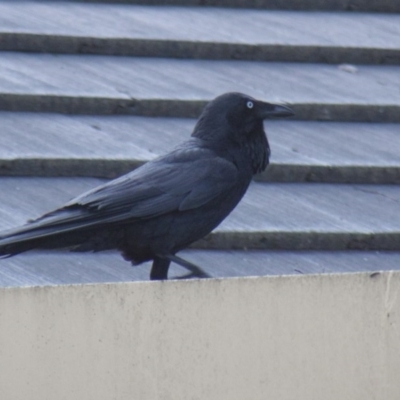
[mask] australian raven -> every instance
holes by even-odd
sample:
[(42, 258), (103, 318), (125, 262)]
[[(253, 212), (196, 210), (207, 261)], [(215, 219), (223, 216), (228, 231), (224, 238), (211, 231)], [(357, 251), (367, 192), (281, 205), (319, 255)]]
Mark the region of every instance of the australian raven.
[(234, 209), (245, 193), (254, 174), (264, 171), (269, 162), (270, 148), (263, 127), (263, 120), (272, 117), (284, 117), (294, 115), (288, 107), (260, 101), (240, 93), (226, 93), (216, 98), (205, 107), (189, 140), (183, 143), (166, 155), (161, 156), (129, 173), (79, 196), (58, 209), (11, 231), (0, 234), (0, 256), (11, 256), (34, 249), (48, 249), (67, 248), (78, 251), (96, 251), (116, 249), (122, 252), (124, 258), (135, 265), (153, 259), (150, 279), (166, 279), (170, 262), (175, 262), (185, 267), (197, 276), (207, 276), (201, 269), (175, 254), (210, 232)]

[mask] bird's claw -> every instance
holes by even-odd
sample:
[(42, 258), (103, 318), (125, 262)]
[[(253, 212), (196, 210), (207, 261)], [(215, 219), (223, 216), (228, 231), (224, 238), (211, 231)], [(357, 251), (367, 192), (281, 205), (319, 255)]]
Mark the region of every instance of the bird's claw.
[(202, 272), (202, 273), (191, 272), (177, 277), (172, 279), (181, 280), (183, 280), (196, 278), (200, 279), (211, 278), (211, 276), (206, 273)]

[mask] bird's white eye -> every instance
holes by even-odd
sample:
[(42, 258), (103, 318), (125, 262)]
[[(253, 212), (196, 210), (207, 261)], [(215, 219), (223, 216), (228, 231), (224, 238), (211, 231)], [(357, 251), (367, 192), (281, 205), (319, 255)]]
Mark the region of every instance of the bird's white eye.
[(248, 101), (246, 105), (247, 105), (247, 108), (251, 109), (255, 106), (254, 105), (252, 101)]

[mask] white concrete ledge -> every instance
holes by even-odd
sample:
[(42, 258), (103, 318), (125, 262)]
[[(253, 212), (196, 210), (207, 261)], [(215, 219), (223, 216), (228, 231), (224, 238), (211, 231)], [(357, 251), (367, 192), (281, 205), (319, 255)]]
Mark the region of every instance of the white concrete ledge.
[(400, 327), (400, 272), (301, 276), (131, 283), (13, 288), (0, 290), (0, 377), (1, 397), (8, 400), (46, 400), (175, 399), (242, 400), (246, 399), (313, 400), (361, 400), (374, 399), (397, 400), (400, 387)]

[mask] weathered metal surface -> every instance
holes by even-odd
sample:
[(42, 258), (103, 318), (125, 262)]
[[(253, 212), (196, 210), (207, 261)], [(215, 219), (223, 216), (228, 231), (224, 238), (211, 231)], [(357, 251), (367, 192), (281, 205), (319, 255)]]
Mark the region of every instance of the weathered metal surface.
[[(138, 117), (132, 116), (67, 116), (55, 114), (41, 114), (0, 112), (0, 119), (2, 127), (2, 145), (0, 149), (0, 175), (116, 177), (167, 151), (190, 137), (195, 121), (187, 119)], [(400, 183), (400, 144), (399, 125), (393, 124), (340, 123), (286, 121), (266, 121), (265, 126), (272, 149), (271, 164), (265, 173), (257, 177), (258, 180), (295, 182), (310, 181), (322, 182), (381, 183)]]
[[(223, 249), (238, 249), (323, 250), (369, 250), (400, 250), (400, 221), (398, 214), (400, 207), (400, 187), (395, 185), (355, 185), (255, 183), (254, 181), (242, 201), (227, 219), (210, 235), (195, 244), (200, 248)], [(1, 229), (10, 228), (59, 206), (73, 197), (97, 185), (102, 181), (86, 178), (0, 178), (0, 219), (2, 223)]]
[[(339, 63), (399, 64), (400, 30), (399, 16), (350, 13), (277, 12), (210, 8), (139, 7), (113, 4), (80, 4), (72, 2), (0, 2), (0, 49), (32, 51), (76, 52), (80, 55), (0, 53), (0, 109), (14, 112), (1, 112), (0, 175), (28, 175), (32, 178), (0, 178), (0, 228), (11, 227), (60, 205), (73, 196), (101, 182), (95, 179), (41, 179), (37, 176), (116, 176), (164, 152), (189, 136), (194, 120), (127, 116), (103, 116), (99, 114), (125, 114), (155, 116), (197, 117), (206, 101), (223, 92), (237, 90), (265, 100), (291, 103), (299, 120), (322, 120), (330, 122), (268, 121), (266, 125), (272, 148), (271, 164), (266, 173), (256, 179), (285, 182), (347, 182), (351, 185), (255, 183), (238, 209), (211, 235), (196, 246), (215, 250), (188, 250), (185, 256), (200, 264), (214, 276), (229, 276), (337, 272), (399, 268), (399, 252), (361, 252), (353, 249), (399, 249), (400, 237), (400, 188), (381, 183), (399, 183), (399, 137), (397, 124), (335, 123), (331, 121), (400, 122), (399, 66), (332, 65), (243, 61), (220, 61), (226, 58), (257, 60)], [(93, 254), (27, 254), (0, 261), (0, 286), (37, 285), (148, 279), (149, 264), (133, 269), (115, 253)], [(272, 8), (362, 9), (372, 11), (396, 11), (397, 2), (319, 1), (296, 2), (232, 1), (223, 2), (208, 0), (201, 5)], [(146, 5), (155, 4), (198, 5), (198, 1), (146, 1)], [(86, 53), (144, 55), (154, 58), (91, 56)], [(29, 113), (14, 113), (21, 110), (69, 114), (98, 114), (94, 116)], [(286, 249), (282, 251), (232, 251), (231, 248)], [(165, 56), (180, 58), (210, 58), (214, 60), (184, 60), (160, 58)], [(174, 265), (170, 275), (176, 276), (185, 272)], [(313, 251), (309, 249), (333, 249), (337, 251)], [(354, 185), (363, 181), (377, 185)]]
[(42, 111), (85, 114), (128, 114), (158, 116), (197, 117), (205, 103), (221, 93), (229, 91), (240, 91), (268, 101), (289, 103), (293, 106), (297, 119), (307, 119), (380, 122), (400, 122), (400, 100), (397, 87), (400, 83), (400, 66), (359, 66), (355, 74), (331, 65), (234, 61), (187, 60), (121, 57), (8, 53), (4, 52), (0, 56), (0, 109), (12, 111)]
[[(180, 253), (180, 256), (198, 264), (212, 277), (228, 277), (301, 274), (344, 273), (366, 271), (373, 273), (377, 271), (400, 269), (400, 252), (352, 251), (271, 251), (187, 250)], [(11, 258), (0, 260), (0, 287), (37, 286), (85, 283), (118, 282), (148, 280), (151, 264), (145, 263), (139, 266), (133, 267), (128, 263), (116, 252), (94, 253), (36, 252), (30, 252)], [(175, 264), (171, 264), (169, 276), (173, 279), (184, 275), (188, 272)]]
[[(181, 6), (190, 6), (221, 7), (247, 9), (251, 8), (260, 9), (285, 10), (306, 10), (310, 11), (317, 10), (340, 11), (360, 11), (393, 13), (400, 12), (400, 5), (397, 1), (389, 0), (371, 0), (367, 1), (363, 0), (277, 0), (273, 1), (267, 0), (112, 0), (116, 4), (125, 4)], [(35, 2), (49, 2), (53, 3), (66, 2), (91, 3), (110, 3), (110, 0), (29, 0), (4, 0), (2, 1), (18, 2), (22, 1)]]
[[(45, 3), (22, 2), (18, 3), (0, 3), (0, 49), (6, 50), (65, 53), (86, 53), (188, 58), (235, 59), (274, 61), (303, 61), (307, 62), (400, 64), (400, 16), (379, 14), (270, 11), (181, 7), (151, 7), (108, 4), (66, 3), (49, 2)], [(251, 30), (248, 23), (251, 19)]]

